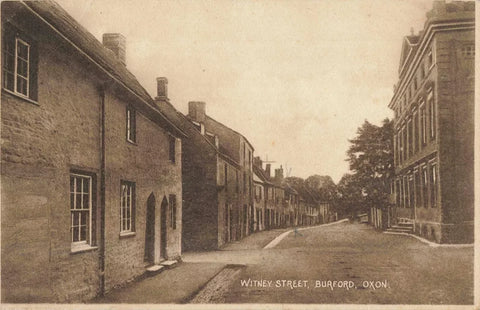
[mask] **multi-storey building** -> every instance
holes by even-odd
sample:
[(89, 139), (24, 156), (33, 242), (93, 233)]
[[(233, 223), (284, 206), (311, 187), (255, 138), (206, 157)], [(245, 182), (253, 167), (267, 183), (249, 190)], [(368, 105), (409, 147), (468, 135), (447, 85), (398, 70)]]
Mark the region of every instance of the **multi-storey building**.
[(1, 2), (2, 44), (1, 135), (2, 173), (1, 204), (2, 302), (58, 302), (87, 300), (144, 273), (147, 266), (180, 257), (181, 251), (182, 200), (181, 167), (181, 139), (185, 134), (157, 109), (154, 102), (125, 66), (125, 39), (119, 34), (104, 35), (104, 46), (54, 2), (47, 1)]
[(254, 184), (254, 205), (255, 209), (254, 220), (254, 231), (261, 231), (266, 229), (266, 222), (267, 222), (265, 218), (268, 214), (266, 206), (267, 202), (267, 191), (269, 187), (273, 186), (273, 185), (266, 176), (265, 172), (262, 168), (262, 162), (260, 157), (255, 157), (254, 160), (253, 170), (254, 174), (253, 178)]
[(244, 136), (211, 118), (206, 114), (204, 102), (189, 102), (189, 112), (186, 117), (195, 130), (197, 135), (201, 135), (210, 142), (210, 156), (206, 158), (206, 153), (199, 151), (199, 142), (189, 138), (184, 140), (185, 148), (183, 157), (184, 167), (184, 198), (185, 202), (184, 217), (184, 244), (186, 250), (196, 250), (217, 248), (230, 241), (240, 239), (254, 231), (254, 221), (255, 215), (253, 194), (253, 148)]
[(392, 222), (408, 222), (413, 224), (415, 233), (441, 243), (471, 242), (473, 238), (474, 150), (474, 110), (475, 6), (474, 2), (454, 1), (450, 3), (435, 0), (432, 11), (428, 12), (424, 29), (417, 35), (412, 34), (404, 38), (399, 68), (399, 79), (389, 106), (395, 112), (394, 125), (394, 152), (395, 174), (394, 186), (395, 194), (395, 205), (392, 210)]

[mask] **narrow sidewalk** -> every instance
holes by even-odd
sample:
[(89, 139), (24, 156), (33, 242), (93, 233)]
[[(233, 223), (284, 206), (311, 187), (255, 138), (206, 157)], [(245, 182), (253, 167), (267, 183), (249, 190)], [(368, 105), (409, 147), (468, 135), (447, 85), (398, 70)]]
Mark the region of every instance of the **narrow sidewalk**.
[(173, 303), (178, 304), (185, 303), (197, 293), (205, 284), (222, 270), (227, 265), (220, 263), (180, 263), (177, 267), (165, 271), (157, 275), (129, 283), (124, 288), (115, 289), (108, 293), (103, 297), (92, 300), (91, 303), (127, 303), (131, 304), (166, 303)]

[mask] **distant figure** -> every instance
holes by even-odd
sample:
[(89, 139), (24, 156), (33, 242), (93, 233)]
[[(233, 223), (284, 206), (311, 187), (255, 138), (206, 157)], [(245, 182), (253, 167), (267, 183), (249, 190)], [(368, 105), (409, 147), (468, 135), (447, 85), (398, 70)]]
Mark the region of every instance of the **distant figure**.
[(300, 232), (299, 234), (297, 227), (295, 227), (294, 230), (294, 237), (298, 236), (296, 235), (303, 236)]

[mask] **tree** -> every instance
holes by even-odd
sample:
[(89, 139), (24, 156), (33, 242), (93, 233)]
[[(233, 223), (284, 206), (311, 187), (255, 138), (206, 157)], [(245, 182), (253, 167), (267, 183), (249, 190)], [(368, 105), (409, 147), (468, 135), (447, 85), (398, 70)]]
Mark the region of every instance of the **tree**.
[(331, 177), (330, 176), (312, 175), (305, 180), (305, 184), (310, 191), (315, 194), (318, 199), (325, 202), (330, 202), (335, 198), (336, 194), (336, 186)]
[(365, 121), (363, 125), (358, 128), (356, 137), (349, 141), (351, 145), (347, 152), (348, 160), (356, 186), (356, 190), (362, 195), (363, 209), (366, 210), (371, 207), (375, 207), (384, 209), (388, 204), (389, 199), (390, 181), (394, 174), (393, 155), (393, 122), (386, 118), (382, 123), (382, 126), (377, 126)]
[(358, 211), (359, 211), (364, 204), (364, 197), (362, 194), (362, 189), (355, 175), (351, 174), (344, 174), (336, 186), (336, 190), (335, 205), (340, 216), (353, 215)]

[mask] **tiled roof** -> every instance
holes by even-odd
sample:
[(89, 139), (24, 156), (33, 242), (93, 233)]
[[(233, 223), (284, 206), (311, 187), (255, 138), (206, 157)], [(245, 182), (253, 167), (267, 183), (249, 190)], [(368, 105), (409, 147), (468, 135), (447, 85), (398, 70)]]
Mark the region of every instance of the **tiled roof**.
[[(55, 1), (48, 0), (42, 1), (28, 1), (22, 2), (42, 19), (49, 24), (73, 45), (85, 54), (89, 59), (97, 64), (119, 83), (130, 91), (139, 98), (146, 104), (155, 109), (157, 108), (153, 99), (141, 85), (136, 78), (126, 67), (121, 61), (117, 59), (111, 51), (106, 48), (87, 30), (81, 25), (60, 6)], [(178, 128), (166, 117), (161, 112), (157, 110), (158, 113), (162, 115), (167, 126), (170, 130), (184, 136), (184, 133)]]

